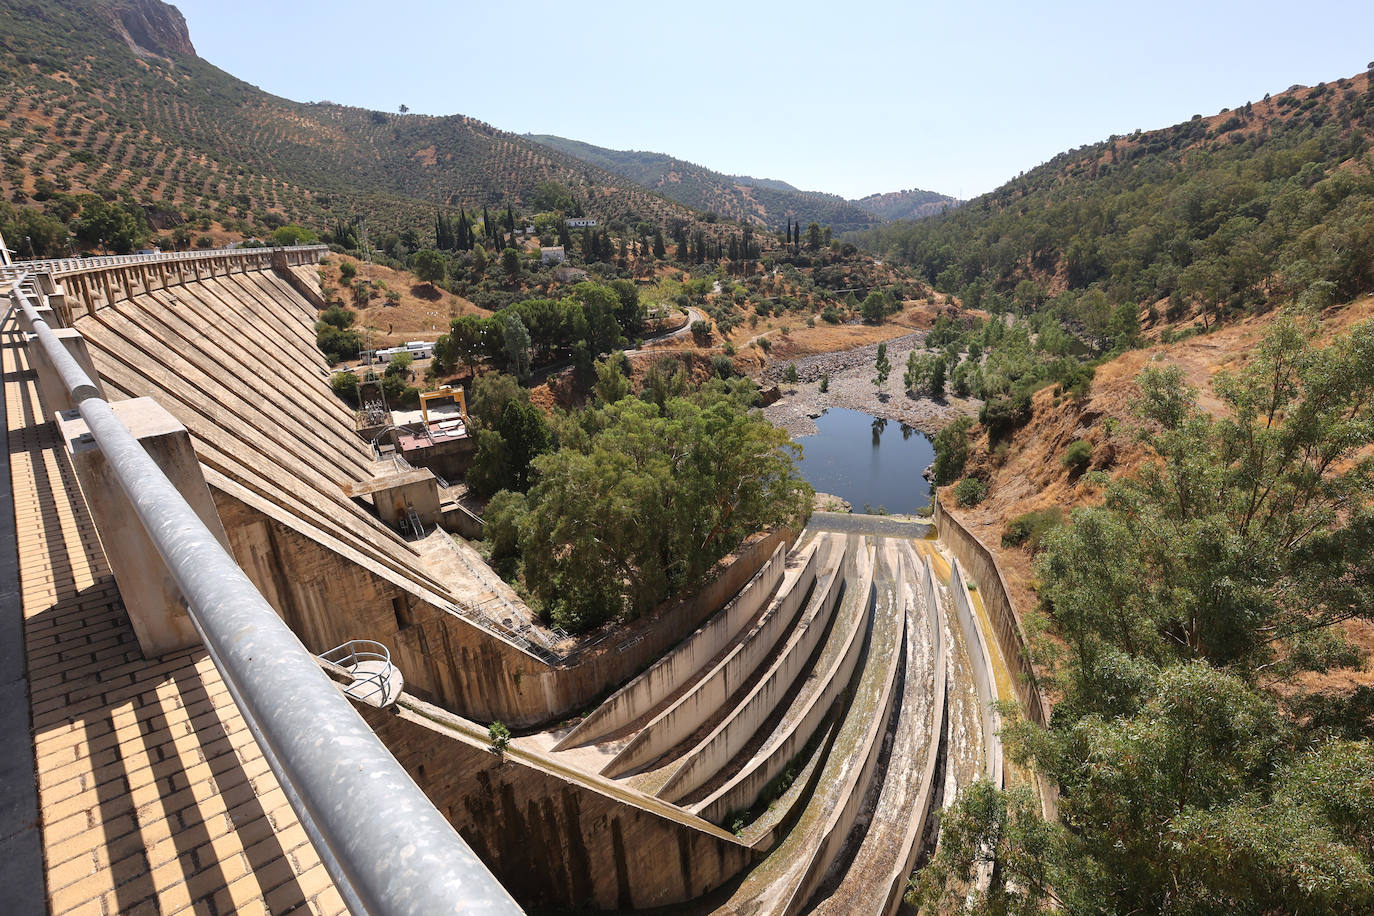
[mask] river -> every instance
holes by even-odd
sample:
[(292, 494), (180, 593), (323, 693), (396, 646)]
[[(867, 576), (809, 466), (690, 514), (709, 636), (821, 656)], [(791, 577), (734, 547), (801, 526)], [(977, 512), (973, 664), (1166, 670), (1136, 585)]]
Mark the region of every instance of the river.
[(817, 433), (796, 439), (804, 450), (799, 469), (803, 477), (818, 491), (835, 495), (849, 502), (855, 512), (880, 510), (897, 514), (927, 514), (931, 500), (931, 489), (921, 472), (933, 461), (934, 449), (927, 437), (911, 426), (846, 408), (831, 407), (815, 420)]

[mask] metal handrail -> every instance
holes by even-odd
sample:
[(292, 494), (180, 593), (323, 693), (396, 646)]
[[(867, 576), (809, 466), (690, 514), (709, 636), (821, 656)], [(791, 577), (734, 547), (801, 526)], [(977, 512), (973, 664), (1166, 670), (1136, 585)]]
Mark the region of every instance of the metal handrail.
[(23, 311), (47, 357), (60, 376), (112, 472), (184, 596), (190, 616), (226, 686), (343, 899), (353, 914), (520, 913), (521, 909), (413, 781), (264, 598), (115, 413), (19, 287), (28, 277), (21, 273), (9, 294), (13, 304)]
[(306, 252), (329, 252), (328, 245), (309, 245), (286, 246), (163, 252), (151, 254), (108, 255), (83, 258), (58, 258), (21, 261), (0, 267), (0, 276), (16, 277), (22, 274), (47, 273), (62, 275), (106, 268), (139, 264), (183, 261), (212, 260), (218, 258), (246, 258), (279, 251)]
[[(395, 669), (386, 646), (374, 640), (356, 639), (335, 647), (321, 654), (319, 658), (347, 669), (353, 681), (343, 692), (364, 702), (376, 694), (381, 693), (381, 705), (387, 705), (388, 700), (394, 702), (394, 698), (388, 695), (392, 673)], [(379, 671), (359, 673), (356, 669), (360, 662), (375, 661), (383, 663), (383, 668)], [(360, 650), (359, 646), (372, 646), (374, 650)], [(364, 685), (371, 685), (371, 689), (361, 690)]]

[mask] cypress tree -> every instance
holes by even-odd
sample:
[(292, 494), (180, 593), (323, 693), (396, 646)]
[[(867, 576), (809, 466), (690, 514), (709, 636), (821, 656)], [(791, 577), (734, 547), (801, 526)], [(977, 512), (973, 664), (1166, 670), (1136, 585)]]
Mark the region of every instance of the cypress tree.
[(487, 208), (485, 204), (483, 207), (483, 224), (484, 234), (487, 238), (491, 238), (493, 234), (493, 229)]

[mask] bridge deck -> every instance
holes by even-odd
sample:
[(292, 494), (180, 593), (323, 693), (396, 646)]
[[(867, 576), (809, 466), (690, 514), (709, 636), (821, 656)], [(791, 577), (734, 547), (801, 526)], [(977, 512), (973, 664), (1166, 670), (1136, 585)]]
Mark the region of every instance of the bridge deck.
[(41, 407), (19, 334), (11, 322), (0, 331), (8, 441), (18, 548), (19, 608), (8, 602), (0, 614), (23, 613), (23, 654), (27, 662), (33, 734), (7, 726), (0, 743), (31, 741), (36, 765), (40, 834), (49, 911), (53, 914), (308, 912), (338, 914), (346, 910), (205, 651), (198, 648), (146, 661), (139, 650), (71, 468)]

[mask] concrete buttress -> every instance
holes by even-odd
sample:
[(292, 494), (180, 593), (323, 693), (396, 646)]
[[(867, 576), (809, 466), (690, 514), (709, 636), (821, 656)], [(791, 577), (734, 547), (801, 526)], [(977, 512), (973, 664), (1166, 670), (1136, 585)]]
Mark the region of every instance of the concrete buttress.
[[(153, 657), (201, 642), (187, 614), (183, 597), (80, 416), (73, 410), (58, 417), (58, 432), (70, 458), (136, 636), (145, 656)], [(163, 471), (227, 551), (229, 544), (186, 428), (151, 398), (136, 398), (110, 404), (114, 412)]]

